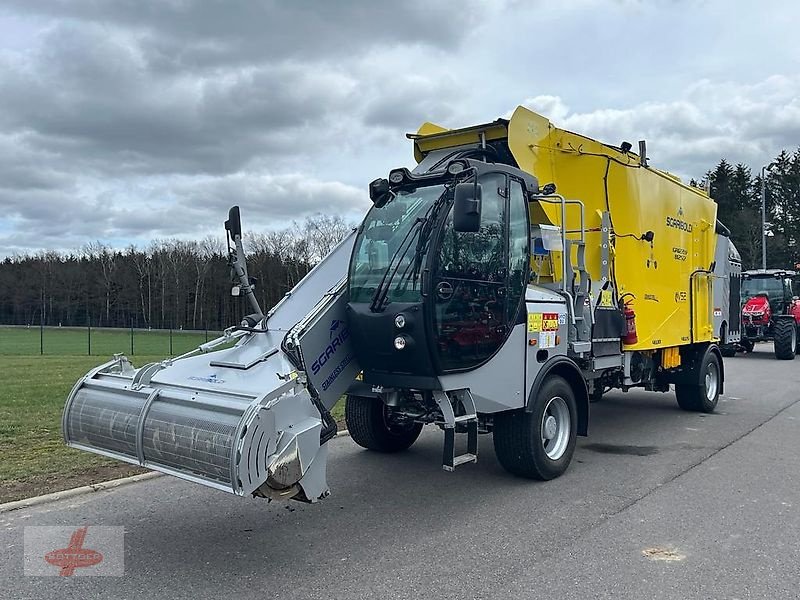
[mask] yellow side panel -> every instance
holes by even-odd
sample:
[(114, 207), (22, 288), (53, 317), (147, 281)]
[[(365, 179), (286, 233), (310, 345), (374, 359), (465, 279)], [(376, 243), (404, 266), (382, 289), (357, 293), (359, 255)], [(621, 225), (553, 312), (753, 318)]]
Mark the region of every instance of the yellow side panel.
[[(509, 146), (521, 168), (537, 177), (541, 185), (551, 182), (556, 184), (558, 193), (569, 199), (580, 199), (585, 205), (586, 229), (600, 229), (602, 211), (609, 210), (616, 238), (611, 254), (614, 277), (620, 294), (632, 293), (639, 343), (625, 348), (641, 350), (682, 345), (695, 341), (710, 341), (713, 337), (711, 295), (712, 278), (701, 274), (692, 277), (693, 271), (708, 269), (714, 259), (716, 204), (703, 193), (677, 182), (674, 177), (652, 168), (639, 167), (638, 157), (620, 152), (591, 139), (555, 128), (546, 118), (520, 107), (515, 112), (508, 126)], [(587, 269), (595, 283), (601, 278), (601, 232), (592, 230), (586, 234), (586, 255)], [(560, 207), (542, 203), (542, 209), (551, 223), (561, 225)], [(579, 228), (579, 211), (571, 207), (567, 213), (567, 230)], [(654, 231), (653, 244), (637, 239), (647, 231)], [(690, 317), (690, 299), (695, 315)], [(690, 295), (690, 280), (695, 281)]]

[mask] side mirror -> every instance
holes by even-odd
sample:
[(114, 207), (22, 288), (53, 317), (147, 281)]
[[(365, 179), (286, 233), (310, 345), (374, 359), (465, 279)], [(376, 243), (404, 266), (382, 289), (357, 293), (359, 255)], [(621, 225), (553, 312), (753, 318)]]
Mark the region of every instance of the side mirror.
[(378, 208), (382, 208), (387, 203), (391, 196), (389, 185), (389, 181), (386, 179), (380, 178), (373, 181), (369, 184), (369, 196), (374, 205)]
[(235, 239), (237, 235), (241, 237), (241, 228), (240, 211), (238, 206), (232, 206), (229, 211), (228, 219), (225, 223), (225, 229), (230, 233), (231, 239)]
[(469, 183), (461, 183), (456, 185), (454, 193), (453, 220), (454, 230), (458, 232), (478, 232), (480, 229), (482, 204), (482, 189), (481, 184)]

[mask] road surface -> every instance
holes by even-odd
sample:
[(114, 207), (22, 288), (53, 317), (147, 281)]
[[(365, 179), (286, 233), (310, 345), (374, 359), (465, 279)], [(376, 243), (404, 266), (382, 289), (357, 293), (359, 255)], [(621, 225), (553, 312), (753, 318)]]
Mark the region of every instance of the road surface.
[[(361, 450), (347, 437), (333, 440), (329, 471), (332, 497), (315, 505), (238, 498), (165, 477), (38, 507), (0, 514), (0, 598), (176, 598), (207, 599), (403, 598), (797, 598), (800, 594), (800, 403), (800, 362), (775, 361), (768, 346), (759, 346), (755, 354), (726, 360), (727, 389), (714, 416), (678, 411), (673, 394), (613, 393), (592, 407), (591, 436), (580, 440), (572, 466), (562, 478), (544, 484), (510, 477), (496, 462), (489, 436), (482, 436), (478, 464), (465, 466), (450, 474), (440, 469), (441, 436), (431, 428), (407, 454), (384, 456)], [(23, 527), (35, 525), (116, 525), (125, 527), (125, 574), (121, 577), (23, 577)]]

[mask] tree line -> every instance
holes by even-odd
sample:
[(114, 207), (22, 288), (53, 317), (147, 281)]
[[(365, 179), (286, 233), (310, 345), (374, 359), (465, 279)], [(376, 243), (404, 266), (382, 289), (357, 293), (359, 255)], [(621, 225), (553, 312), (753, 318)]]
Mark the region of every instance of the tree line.
[[(153, 241), (145, 248), (114, 249), (100, 242), (91, 243), (74, 252), (61, 253), (52, 251), (9, 257), (0, 262), (0, 324), (33, 325), (198, 329), (219, 330), (237, 322), (250, 311), (244, 298), (231, 296), (232, 282), (224, 238), (210, 236), (198, 241), (170, 239)], [(340, 217), (317, 215), (291, 227), (266, 233), (247, 233), (243, 236), (250, 275), (256, 278), (256, 295), (264, 311), (272, 306), (353, 228)]]
[[(735, 166), (723, 159), (700, 181), (691, 183), (701, 186), (709, 184), (712, 198), (718, 203), (718, 217), (731, 231), (731, 237), (740, 252), (744, 269), (761, 268), (762, 229), (761, 210), (761, 194), (762, 186), (761, 169), (754, 174), (749, 167), (740, 163)], [(783, 150), (771, 163), (772, 167), (765, 172), (767, 237), (767, 268), (792, 268), (800, 261), (800, 170), (800, 149), (792, 153)]]
[[(157, 240), (145, 248), (114, 249), (100, 242), (88, 244), (78, 251), (63, 253), (51, 251), (5, 258), (0, 264), (0, 324), (154, 328), (221, 329), (239, 321), (248, 311), (244, 299), (231, 296), (231, 281), (227, 258), (227, 248), (223, 238), (209, 237), (199, 241)], [(279, 301), (353, 226), (340, 217), (317, 215), (289, 228), (265, 233), (248, 233), (244, 236), (250, 274), (257, 279), (256, 296), (265, 310)], [(731, 231), (733, 240), (741, 254), (744, 268), (758, 268), (761, 264), (761, 174), (740, 163), (734, 165), (723, 159), (699, 181), (690, 182), (697, 186), (707, 186), (718, 205), (718, 217)], [(766, 174), (766, 204), (770, 235), (767, 239), (768, 267), (792, 268), (800, 259), (800, 149), (794, 152), (781, 151)]]

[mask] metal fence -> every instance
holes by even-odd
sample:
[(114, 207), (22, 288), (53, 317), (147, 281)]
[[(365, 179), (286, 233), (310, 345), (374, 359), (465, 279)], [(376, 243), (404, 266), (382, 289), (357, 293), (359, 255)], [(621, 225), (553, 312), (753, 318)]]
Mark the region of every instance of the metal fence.
[(222, 332), (206, 330), (157, 329), (76, 327), (30, 326), (12, 326), (0, 325), (0, 355), (73, 355), (108, 356), (121, 352), (133, 356), (137, 355), (158, 356), (175, 356), (186, 352), (209, 340), (219, 336)]

